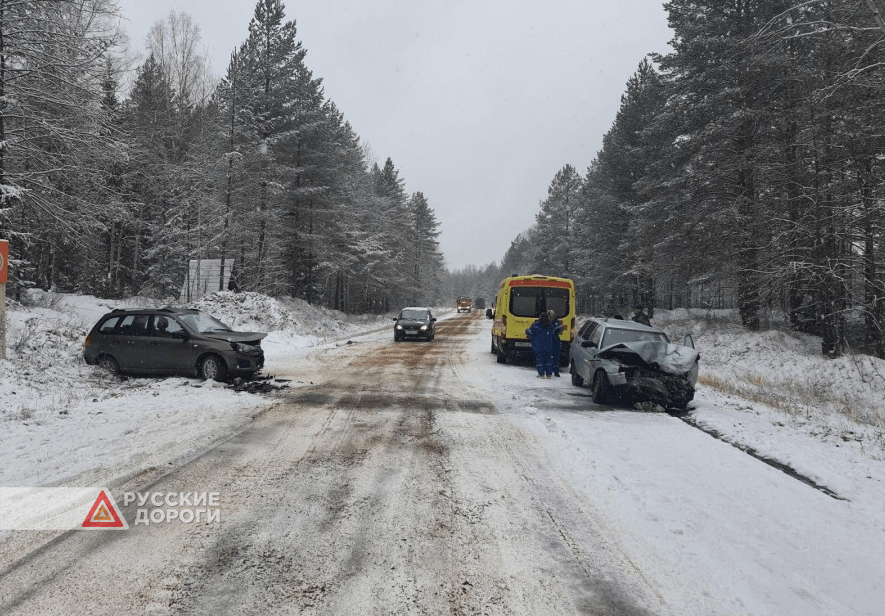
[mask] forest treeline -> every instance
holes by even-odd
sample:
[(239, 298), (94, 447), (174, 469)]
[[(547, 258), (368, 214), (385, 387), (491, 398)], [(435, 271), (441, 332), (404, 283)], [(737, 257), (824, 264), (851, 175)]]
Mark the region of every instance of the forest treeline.
[(409, 303), (444, 304), (471, 279), (472, 296), (490, 295), (503, 275), (538, 272), (575, 278), (583, 312), (608, 313), (640, 301), (652, 308), (736, 306), (746, 327), (760, 328), (773, 313), (783, 313), (795, 329), (822, 335), (824, 354), (835, 356), (855, 344), (885, 358), (885, 284), (882, 229), (885, 201), (885, 31), (880, 0), (673, 0), (663, 5), (674, 33), (671, 52), (644, 59), (626, 85), (620, 107), (596, 157), (582, 175), (568, 163), (554, 176), (533, 227), (515, 239), (500, 263), (446, 275), (435, 214), (421, 191), (410, 194), (391, 159), (379, 166), (305, 63), (305, 52), (280, 0), (260, 0), (221, 81), (212, 79), (199, 49), (198, 29), (188, 16), (174, 12), (150, 31), (147, 56), (123, 94), (118, 11), (113, 0), (0, 0), (0, 237), (11, 240), (11, 295), (29, 285), (115, 297), (134, 295), (176, 296), (191, 259), (221, 259), (235, 288), (296, 297), (351, 312), (383, 311)]
[(517, 237), (499, 264), (456, 272), (456, 278), (492, 289), (501, 277), (516, 272), (566, 276), (576, 280), (581, 310), (610, 315), (637, 302), (653, 307), (736, 307), (745, 326), (757, 330), (774, 315), (783, 315), (796, 330), (821, 335), (823, 354), (836, 356), (852, 346), (885, 358), (885, 237), (885, 26), (882, 0), (672, 0), (664, 5), (674, 35), (671, 53), (647, 57), (627, 83), (618, 113), (594, 160), (583, 175), (567, 164), (554, 176), (531, 229)]
[(231, 54), (226, 73), (220, 80), (213, 78), (200, 49), (199, 28), (187, 14), (173, 12), (149, 31), (146, 56), (129, 88), (122, 89), (124, 70), (118, 9), (114, 0), (0, 0), (0, 238), (11, 241), (10, 296), (31, 285), (121, 299), (136, 294), (161, 298), (178, 297), (190, 260), (220, 259), (231, 288), (294, 296), (349, 312), (380, 312), (409, 303), (436, 303), (445, 281), (445, 265), (438, 245), (439, 221), (422, 192), (406, 194), (405, 182), (389, 157), (381, 167), (304, 62), (306, 53), (279, 0), (258, 0), (243, 43)]

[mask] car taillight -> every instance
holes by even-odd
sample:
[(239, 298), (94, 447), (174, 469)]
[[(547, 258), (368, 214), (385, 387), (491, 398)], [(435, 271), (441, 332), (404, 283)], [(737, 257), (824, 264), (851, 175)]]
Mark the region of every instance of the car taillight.
[(84, 347), (88, 347), (89, 346), (91, 341), (89, 336), (87, 336), (84, 341)]
[(576, 318), (574, 315), (571, 320), (570, 331), (570, 340), (574, 340), (575, 336), (575, 332)]
[(502, 317), (502, 323), (505, 334), (506, 336), (507, 321), (507, 317), (508, 316), (504, 315)]

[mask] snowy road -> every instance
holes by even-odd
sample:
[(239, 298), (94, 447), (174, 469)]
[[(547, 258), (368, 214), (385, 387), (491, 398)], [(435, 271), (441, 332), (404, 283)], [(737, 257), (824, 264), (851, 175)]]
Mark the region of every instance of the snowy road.
[(136, 505), (124, 507), (129, 531), (19, 532), (0, 545), (0, 614), (445, 614), (792, 615), (872, 614), (883, 598), (882, 544), (869, 546), (869, 538), (885, 534), (881, 519), (867, 520), (859, 511), (668, 415), (592, 405), (588, 391), (571, 387), (567, 379), (536, 380), (533, 368), (497, 364), (488, 350), (488, 323), (478, 315), (455, 315), (439, 322), (436, 341), (393, 343), (390, 331), (312, 352), (307, 361), (291, 362), (288, 375), (313, 384), (287, 392), (282, 403), (256, 415), (251, 425), (191, 460), (127, 477), (114, 492), (218, 492), (221, 514), (220, 522), (135, 525)]

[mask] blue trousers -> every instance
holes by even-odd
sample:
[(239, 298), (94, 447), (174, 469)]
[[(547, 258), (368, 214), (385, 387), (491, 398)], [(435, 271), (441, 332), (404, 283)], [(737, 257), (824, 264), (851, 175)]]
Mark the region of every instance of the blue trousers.
[(548, 375), (552, 375), (554, 370), (553, 353), (549, 352), (550, 353), (536, 354), (536, 368), (539, 375), (543, 376)]

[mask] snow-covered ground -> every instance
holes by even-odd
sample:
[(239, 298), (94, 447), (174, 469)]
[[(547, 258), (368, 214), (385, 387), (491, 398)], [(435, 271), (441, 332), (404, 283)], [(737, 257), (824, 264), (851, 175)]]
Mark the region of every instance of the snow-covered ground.
[[(592, 404), (589, 389), (572, 387), (568, 379), (536, 380), (534, 366), (497, 365), (485, 335), (472, 341), (473, 383), (493, 395), (496, 408), (513, 423), (534, 434), (545, 461), (570, 493), (580, 494), (636, 568), (645, 573), (669, 612), (694, 616), (729, 615), (785, 616), (882, 615), (885, 602), (885, 463), (881, 407), (885, 399), (884, 362), (866, 357), (825, 360), (818, 355), (819, 339), (776, 331), (749, 334), (723, 313), (712, 319), (677, 312), (658, 315), (653, 324), (663, 327), (675, 341), (690, 329), (701, 354), (703, 381), (719, 383), (726, 391), (701, 384), (685, 420), (703, 429), (696, 431), (671, 415), (622, 406), (602, 407)], [(778, 406), (771, 406), (729, 393), (745, 387), (752, 397), (772, 396)], [(878, 417), (876, 425), (857, 423), (857, 416)], [(833, 407), (840, 395), (851, 400), (851, 407)], [(808, 392), (821, 392), (820, 404)]]
[[(274, 397), (233, 391), (229, 386), (192, 378), (129, 378), (121, 381), (82, 361), (83, 338), (97, 319), (113, 308), (157, 304), (155, 300), (136, 298), (121, 302), (92, 297), (31, 291), (27, 307), (9, 300), (7, 315), (7, 360), (0, 362), (0, 486), (55, 485), (67, 482), (107, 480), (133, 463), (144, 465), (169, 457), (171, 451), (185, 452), (190, 443), (203, 442), (230, 431), (231, 426), (248, 419), (255, 410), (274, 402)], [(656, 311), (655, 325), (665, 328), (674, 340), (691, 331), (703, 359), (694, 420), (737, 445), (747, 446), (817, 480), (826, 472), (843, 468), (845, 460), (880, 462), (885, 458), (885, 362), (868, 356), (847, 356), (832, 361), (819, 356), (819, 338), (775, 329), (751, 334), (738, 325), (728, 312), (683, 311)], [(373, 331), (389, 332), (389, 317), (350, 315), (314, 307), (300, 300), (271, 298), (255, 293), (236, 294), (217, 293), (194, 303), (237, 330), (270, 332), (264, 342), (267, 364), (263, 373), (297, 378), (302, 358), (313, 348)], [(868, 480), (855, 485), (840, 470), (822, 484), (838, 486), (845, 495), (868, 491)], [(823, 458), (832, 462), (824, 465), (810, 464)], [(774, 406), (758, 402), (762, 399), (773, 401)]]
[[(688, 419), (709, 433), (688, 429), (672, 416), (614, 407), (603, 412), (590, 403), (588, 390), (571, 387), (567, 373), (560, 379), (537, 381), (532, 368), (495, 364), (485, 334), (471, 342), (469, 381), (491, 398), (505, 418), (534, 434), (552, 469), (602, 511), (640, 568), (673, 573), (673, 579), (661, 581), (661, 595), (678, 592), (680, 575), (700, 580), (714, 597), (705, 612), (705, 596), (675, 597), (696, 614), (878, 614), (884, 591), (885, 575), (881, 558), (885, 538), (885, 362), (861, 355), (828, 361), (819, 355), (819, 339), (782, 330), (747, 333), (729, 313), (690, 313), (657, 311), (653, 323), (666, 329), (673, 340), (690, 330), (701, 355), (701, 381)], [(8, 360), (0, 362), (0, 486), (102, 486), (144, 468), (183, 459), (225, 437), (274, 400), (274, 395), (241, 394), (228, 387), (191, 378), (113, 378), (82, 362), (82, 339), (96, 319), (111, 308), (148, 301), (111, 302), (90, 297), (34, 293), (29, 306), (9, 305)], [(267, 373), (290, 379), (291, 388), (307, 383), (318, 368), (311, 363), (311, 351), (357, 339), (390, 339), (390, 317), (350, 317), (291, 300), (282, 301), (253, 294), (219, 294), (197, 304), (237, 329), (266, 331)], [(700, 450), (719, 456), (746, 456), (742, 449), (787, 466), (827, 491), (817, 491), (773, 468), (764, 485), (733, 473), (722, 475), (724, 466), (686, 468), (679, 453)], [(660, 441), (673, 442), (667, 456), (648, 457)], [(749, 510), (745, 504), (763, 494), (764, 508)], [(730, 570), (710, 570), (725, 557), (735, 564)], [(797, 566), (785, 571), (784, 558)]]
[[(92, 297), (31, 291), (27, 307), (10, 301), (7, 310), (7, 360), (0, 362), (0, 486), (103, 485), (118, 477), (189, 454), (226, 435), (260, 409), (276, 401), (273, 396), (239, 392), (223, 384), (182, 377), (118, 379), (82, 361), (83, 339), (97, 319), (114, 308), (154, 305), (156, 301), (140, 298), (118, 302)], [(354, 317), (314, 307), (300, 300), (279, 300), (253, 293), (235, 294), (227, 292), (212, 295), (192, 305), (214, 315), (236, 330), (270, 332), (263, 344), (266, 356), (265, 375), (297, 375), (299, 359), (318, 345), (333, 344), (352, 335), (389, 326), (390, 319), (378, 317)], [(280, 385), (296, 387), (298, 380)]]

